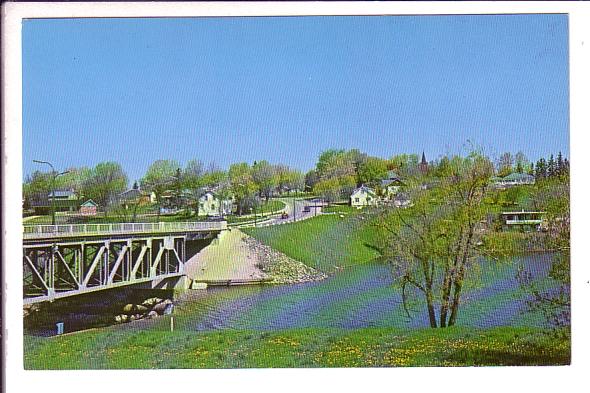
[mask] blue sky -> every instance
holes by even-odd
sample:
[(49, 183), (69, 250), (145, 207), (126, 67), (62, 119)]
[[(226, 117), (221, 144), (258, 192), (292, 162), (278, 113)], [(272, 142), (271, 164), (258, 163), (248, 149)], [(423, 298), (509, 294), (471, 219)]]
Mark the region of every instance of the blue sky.
[(101, 19), (43, 19), (23, 21), (23, 174), (45, 169), (31, 160), (49, 160), (60, 170), (75, 166), (93, 166), (100, 161), (113, 160), (121, 163), (131, 180), (139, 179), (155, 159), (175, 159), (183, 165), (193, 158), (227, 167), (230, 163), (265, 159), (308, 170), (313, 167), (320, 152), (328, 148), (357, 148), (375, 156), (388, 157), (398, 153), (425, 153), (429, 160), (444, 154), (464, 152), (467, 141), (483, 148), (493, 158), (505, 151), (522, 151), (533, 160), (560, 150), (569, 156), (568, 24), (567, 15), (498, 15), (490, 16), (424, 16)]

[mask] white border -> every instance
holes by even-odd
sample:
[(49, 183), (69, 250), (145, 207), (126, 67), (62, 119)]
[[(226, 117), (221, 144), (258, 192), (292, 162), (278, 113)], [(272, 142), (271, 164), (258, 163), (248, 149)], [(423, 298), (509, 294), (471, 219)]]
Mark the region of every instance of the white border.
[[(584, 391), (590, 366), (588, 354), (590, 329), (588, 299), (590, 295), (590, 263), (582, 249), (586, 239), (585, 233), (590, 217), (585, 191), (590, 161), (588, 129), (590, 122), (589, 72), (590, 68), (590, 8), (588, 4), (575, 2), (417, 2), (324, 3), (320, 2), (298, 3), (4, 3), (2, 10), (2, 62), (4, 134), (3, 159), (4, 168), (3, 189), (3, 256), (6, 296), (5, 319), (6, 387), (8, 392), (75, 388), (86, 392), (133, 390), (163, 391), (173, 389), (225, 391), (232, 389), (243, 391), (380, 391), (384, 390), (441, 391), (517, 391)], [(302, 15), (471, 14), (520, 13), (569, 13), (570, 39), (570, 106), (572, 182), (572, 258), (573, 336), (572, 365), (567, 367), (463, 368), (360, 369), (207, 370), (151, 371), (85, 371), (71, 372), (23, 371), (23, 359), (21, 293), (21, 186), (22, 172), (21, 43), (20, 28), (22, 18), (55, 17), (109, 17)]]

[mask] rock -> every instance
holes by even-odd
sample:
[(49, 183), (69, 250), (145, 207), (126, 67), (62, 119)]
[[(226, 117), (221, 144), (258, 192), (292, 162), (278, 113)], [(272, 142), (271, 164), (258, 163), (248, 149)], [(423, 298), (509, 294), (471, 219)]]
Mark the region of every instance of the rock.
[(127, 322), (129, 318), (128, 315), (124, 314), (120, 314), (116, 316), (115, 317), (115, 322), (120, 323), (122, 323)]
[(157, 297), (153, 297), (148, 299), (147, 299), (141, 304), (144, 306), (150, 308), (159, 303), (163, 300), (162, 299)]
[(133, 321), (137, 319), (135, 315), (131, 315), (129, 318), (130, 321)]
[(157, 317), (158, 317), (159, 314), (155, 311), (151, 310), (153, 311), (151, 311), (147, 314), (146, 318), (151, 319)]
[(140, 313), (146, 313), (148, 311), (148, 307), (141, 305), (136, 305), (135, 308), (136, 311)]
[(166, 300), (158, 304), (153, 307), (153, 311), (155, 311), (159, 314), (161, 315), (165, 312), (164, 311), (168, 305), (172, 304), (172, 302), (170, 299), (166, 299)]
[(135, 309), (133, 304), (128, 304), (124, 306), (123, 311), (124, 313), (129, 314), (133, 313), (133, 312)]

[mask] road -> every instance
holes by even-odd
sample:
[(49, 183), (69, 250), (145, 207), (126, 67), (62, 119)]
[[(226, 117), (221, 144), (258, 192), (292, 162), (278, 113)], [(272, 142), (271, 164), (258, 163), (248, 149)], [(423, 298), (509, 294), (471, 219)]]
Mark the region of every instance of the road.
[[(285, 212), (288, 214), (288, 218), (275, 218), (264, 222), (263, 226), (272, 225), (276, 225), (298, 221), (310, 218), (321, 213), (320, 203), (315, 203), (308, 200), (293, 198), (281, 198), (280, 200), (286, 204)], [(309, 206), (309, 211), (305, 211), (305, 206)]]

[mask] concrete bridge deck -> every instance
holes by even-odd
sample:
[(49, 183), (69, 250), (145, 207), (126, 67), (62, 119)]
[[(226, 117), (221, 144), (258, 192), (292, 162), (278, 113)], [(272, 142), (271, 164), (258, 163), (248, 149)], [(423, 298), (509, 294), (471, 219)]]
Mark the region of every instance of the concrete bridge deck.
[(216, 222), (168, 222), (146, 223), (125, 223), (91, 224), (53, 225), (23, 225), (23, 240), (57, 239), (77, 237), (118, 235), (147, 234), (176, 233), (201, 232), (221, 231), (227, 229), (227, 221), (218, 221)]

